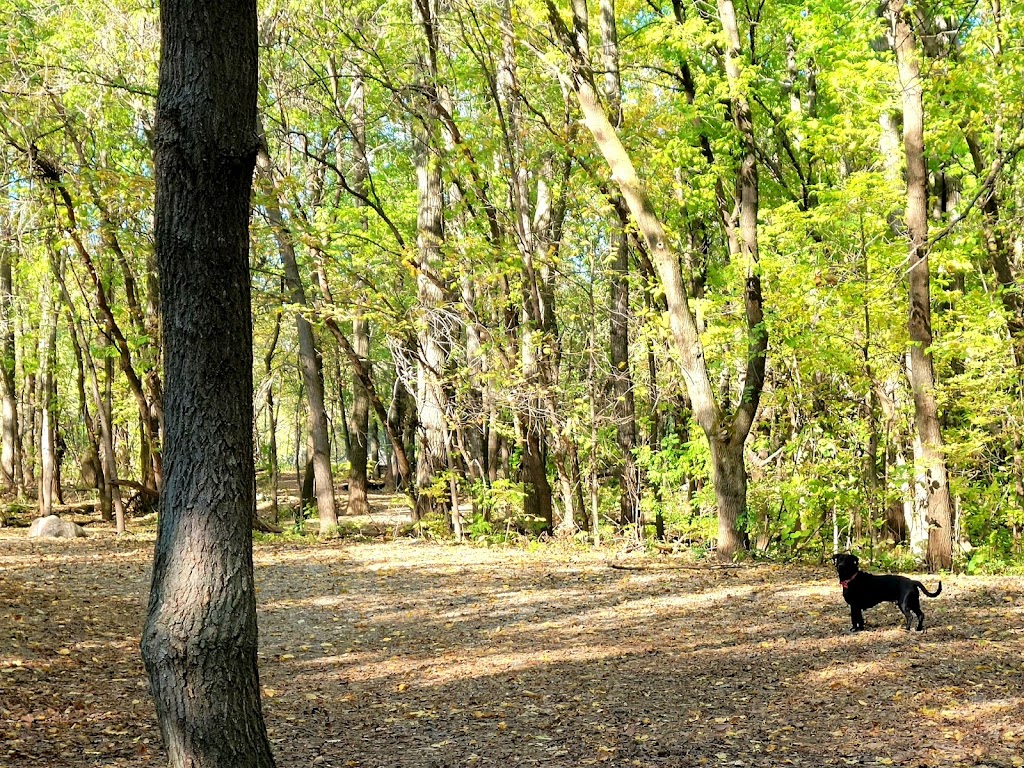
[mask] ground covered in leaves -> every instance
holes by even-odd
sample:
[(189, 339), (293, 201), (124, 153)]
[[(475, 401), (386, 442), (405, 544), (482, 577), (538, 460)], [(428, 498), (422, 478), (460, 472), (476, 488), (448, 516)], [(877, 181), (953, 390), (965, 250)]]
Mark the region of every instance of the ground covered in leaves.
[[(644, 559), (648, 571), (609, 568), (614, 553), (575, 551), (550, 545), (533, 549), (489, 549), (404, 540), (384, 543), (257, 543), (256, 551), (265, 713), (278, 765), (437, 768), (471, 766), (846, 766), (1024, 766), (1024, 581), (1018, 578), (946, 577), (941, 598), (923, 601), (929, 625), (924, 633), (904, 632), (896, 608), (883, 605), (867, 613), (869, 631), (852, 635), (837, 583), (826, 567), (669, 568), (672, 558)], [(0, 529), (0, 767), (160, 766), (165, 760), (137, 648), (148, 588), (152, 535), (135, 534), (119, 539), (92, 526), (89, 539), (29, 542), (24, 529)]]

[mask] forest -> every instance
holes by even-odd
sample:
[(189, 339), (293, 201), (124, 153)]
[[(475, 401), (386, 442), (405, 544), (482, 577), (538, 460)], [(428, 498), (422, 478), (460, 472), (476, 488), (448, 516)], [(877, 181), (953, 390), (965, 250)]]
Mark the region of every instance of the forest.
[(797, 766), (1020, 767), (1024, 729), (1020, 531), (1024, 518), (1024, 307), (1019, 154), (1024, 142), (1020, 9), (997, 0), (966, 2), (498, 0), (48, 2), (0, 0), (0, 142), (5, 190), (0, 210), (0, 765), (18, 767), (331, 768)]
[[(368, 490), (397, 493), (423, 535), (496, 543), (524, 536), (695, 548), (728, 562), (748, 554), (787, 560), (869, 548), (896, 563), (999, 572), (1019, 566), (1024, 518), (1024, 180), (1018, 156), (1024, 145), (1024, 14), (1014, 0), (904, 2), (636, 0), (444, 0), (321, 2), (264, 1), (259, 6), (258, 142), (250, 225), (257, 528), (332, 536), (370, 508)], [(5, 194), (0, 199), (0, 468), (5, 522), (90, 505), (121, 532), (155, 509), (163, 480), (165, 355), (153, 226), (160, 12), (152, 0), (60, 3), (0, 0), (0, 156)], [(283, 494), (285, 485), (302, 489), (297, 504)]]

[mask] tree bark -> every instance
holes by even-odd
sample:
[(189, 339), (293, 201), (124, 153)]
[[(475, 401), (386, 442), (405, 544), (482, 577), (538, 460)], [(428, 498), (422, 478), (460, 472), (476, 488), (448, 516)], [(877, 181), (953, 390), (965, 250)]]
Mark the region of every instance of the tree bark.
[(167, 394), (164, 474), (151, 593), (141, 645), (170, 767), (177, 768), (268, 768), (274, 765), (260, 703), (251, 526), (255, 510), (255, 479), (252, 433), (253, 403), (253, 356), (248, 252), (251, 181), (259, 144), (257, 117), (257, 10), (254, 0), (224, 0), (199, 7), (185, 0), (161, 2), (162, 48), (157, 102), (155, 236), (163, 313)]
[(914, 402), (915, 421), (921, 444), (922, 469), (927, 475), (928, 508), (928, 546), (926, 561), (930, 570), (946, 570), (952, 567), (952, 517), (943, 442), (935, 393), (936, 382), (931, 354), (932, 340), (927, 215), (927, 171), (925, 157), (923, 92), (917, 42), (905, 0), (892, 0), (888, 8), (893, 28), (893, 42), (903, 99), (903, 138), (906, 157), (906, 221), (909, 249), (908, 261), (909, 319), (908, 326), (910, 339), (909, 376)]

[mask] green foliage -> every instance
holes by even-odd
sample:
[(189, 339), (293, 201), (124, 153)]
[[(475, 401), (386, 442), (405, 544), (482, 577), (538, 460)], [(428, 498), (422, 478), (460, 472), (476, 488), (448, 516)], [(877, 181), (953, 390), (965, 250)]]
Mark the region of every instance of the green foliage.
[[(611, 539), (618, 516), (619, 418), (608, 352), (613, 248), (618, 222), (606, 166), (563, 90), (564, 55), (552, 47), (544, 3), (514, 3), (508, 40), (497, 3), (454, 3), (433, 27), (437, 71), (425, 80), (426, 41), (406, 2), (353, 2), (316, 8), (289, 0), (261, 5), (261, 116), (273, 167), (273, 191), (256, 190), (251, 230), (256, 383), (264, 397), (255, 423), (261, 465), (269, 463), (267, 393), (273, 396), (280, 456), (302, 445), (306, 411), (296, 361), (295, 318), (300, 311), (318, 330), (340, 473), (341, 409), (351, 409), (352, 374), (326, 323), (350, 335), (356, 319), (369, 321), (374, 384), (384, 402), (397, 381), (416, 394), (423, 337), (439, 323), (448, 330), (441, 381), (456, 477), (440, 471), (420, 493), (447, 502), (452, 482), (477, 511), (465, 526), (469, 538), (488, 543), (534, 534), (541, 523), (524, 515), (519, 442), (529, 413), (545, 432), (551, 481), (558, 486), (560, 440), (572, 444), (584, 488), (598, 481), (602, 537)], [(912, 492), (914, 422), (905, 368), (907, 333), (905, 198), (901, 142), (881, 126), (899, 111), (901, 89), (875, 6), (843, 0), (760, 5), (755, 25), (740, 8), (742, 67), (733, 86), (721, 66), (722, 32), (717, 17), (685, 4), (618, 3), (624, 119), (618, 129), (685, 270), (723, 425), (732, 417), (742, 390), (748, 343), (742, 295), (747, 265), (732, 252), (723, 222), (732, 212), (742, 143), (725, 103), (739, 93), (751, 103), (758, 154), (760, 271), (769, 344), (767, 380), (748, 445), (747, 531), (772, 557), (802, 556), (829, 549), (834, 526), (854, 545), (882, 544), (882, 510)], [(93, 440), (83, 414), (70, 320), (82, 325), (86, 400), (95, 418), (90, 372), (105, 392), (107, 362), (120, 475), (136, 479), (141, 445), (138, 404), (122, 368), (124, 353), (140, 379), (159, 386), (161, 332), (149, 307), (159, 298), (152, 265), (152, 146), (158, 22), (156, 5), (82, 2), (66, 5), (0, 0), (2, 165), (8, 184), (0, 206), (4, 248), (13, 248), (15, 370), (22, 411), (31, 412), (39, 367), (43, 285), (60, 273), (67, 282), (57, 353), (57, 405), (71, 465)], [(1021, 13), (1011, 2), (997, 26), (987, 6), (964, 7), (955, 52), (925, 52), (923, 63), (933, 234), (950, 227), (931, 247), (934, 366), (950, 482), (962, 534), (974, 545), (967, 568), (1000, 570), (1021, 559), (1013, 531), (1024, 527), (1024, 500), (1017, 493), (1024, 409), (1011, 343), (1012, 316), (989, 257), (982, 183), (995, 160), (1005, 160), (994, 184), (998, 223), (1018, 285), (1024, 214), (1016, 129), (1024, 104)], [(628, 271), (630, 362), (645, 520), (662, 512), (669, 537), (706, 548), (717, 534), (708, 442), (693, 419), (663, 306), (661, 282), (633, 247)], [(437, 265), (422, 269), (413, 129), (431, 127), (430, 161), (442, 174), (445, 237)], [(77, 229), (124, 334), (124, 350), (114, 344), (60, 202), (25, 156), (30, 143), (59, 170), (75, 205)], [(522, 249), (517, 194), (536, 204), (540, 177), (566, 215), (556, 248)], [(464, 463), (474, 429), (505, 440), (508, 480), (472, 484)], [(267, 221), (268, 205), (280, 205), (310, 303), (302, 307), (283, 288), (279, 236)], [(353, 85), (363, 82), (369, 174), (362, 197), (354, 193)], [(499, 64), (508, 51), (514, 60), (522, 119), (515, 127)], [(533, 328), (525, 308), (539, 286), (553, 326)], [(443, 515), (420, 524), (424, 536), (447, 536), (450, 522)], [(444, 120), (422, 108), (424, 91), (443, 93)], [(419, 295), (425, 284), (441, 288), (443, 303), (429, 311)], [(938, 210), (943, 182), (955, 191), (948, 210)], [(901, 565), (906, 549), (873, 549)], [(559, 358), (543, 376), (532, 357)], [(132, 288), (143, 318), (128, 304)]]

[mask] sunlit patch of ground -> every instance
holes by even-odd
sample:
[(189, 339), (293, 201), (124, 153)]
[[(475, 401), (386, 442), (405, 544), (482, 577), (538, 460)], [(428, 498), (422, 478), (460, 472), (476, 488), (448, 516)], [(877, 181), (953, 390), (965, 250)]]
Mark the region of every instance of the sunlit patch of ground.
[[(528, 551), (398, 541), (390, 543), (258, 543), (255, 550), (261, 634), (261, 677), (268, 725), (280, 766), (452, 768), (466, 766), (765, 766), (897, 765), (926, 767), (1021, 765), (1024, 709), (1024, 579), (945, 577), (942, 597), (923, 601), (928, 627), (924, 633), (903, 632), (899, 610), (884, 605), (867, 612), (868, 630), (853, 635), (838, 586), (827, 568), (757, 566), (732, 569), (612, 570), (609, 554), (554, 547)], [(68, 542), (29, 542), (23, 530), (0, 530), (0, 767), (161, 765), (163, 754), (137, 648), (146, 602), (153, 533), (116, 540), (108, 530), (91, 528), (90, 538)]]

